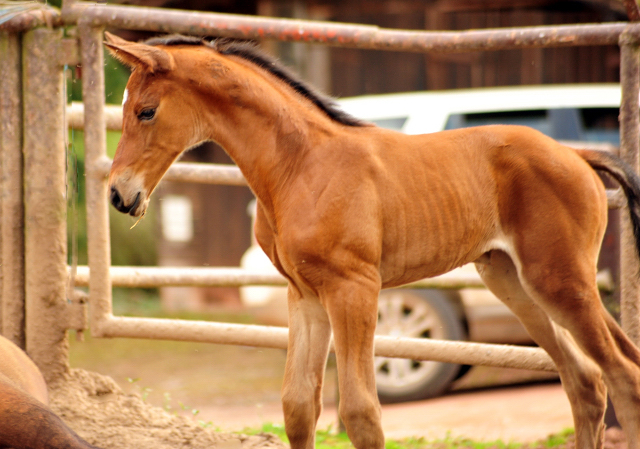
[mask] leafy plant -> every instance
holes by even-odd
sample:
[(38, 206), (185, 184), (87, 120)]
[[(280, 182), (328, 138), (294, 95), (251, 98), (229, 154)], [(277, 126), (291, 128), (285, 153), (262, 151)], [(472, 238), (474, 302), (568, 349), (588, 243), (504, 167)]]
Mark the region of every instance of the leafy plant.
[(136, 383), (139, 382), (140, 378), (127, 378), (127, 381), (132, 384), (136, 384), (136, 385), (139, 389), (142, 400), (146, 402), (147, 399), (149, 395), (153, 390), (151, 388), (147, 387), (142, 387)]

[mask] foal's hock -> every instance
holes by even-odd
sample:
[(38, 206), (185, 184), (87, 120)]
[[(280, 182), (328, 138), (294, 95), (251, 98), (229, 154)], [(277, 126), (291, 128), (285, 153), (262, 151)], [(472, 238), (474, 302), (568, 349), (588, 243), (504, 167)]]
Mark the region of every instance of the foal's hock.
[(379, 290), (437, 275), (474, 260), (487, 286), (517, 314), (533, 338), (555, 361), (572, 407), (578, 448), (602, 448), (606, 394), (608, 389), (631, 449), (640, 449), (640, 353), (602, 306), (596, 284), (596, 262), (607, 219), (607, 202), (604, 188), (594, 169), (606, 171), (619, 182), (628, 199), (630, 216), (639, 242), (640, 216), (640, 180), (616, 157), (602, 152), (570, 149), (528, 127), (498, 125), (410, 136), (372, 126), (348, 115), (251, 45), (173, 36), (142, 43), (131, 43), (106, 33), (108, 49), (133, 70), (125, 93), (123, 130), (109, 178), (112, 202), (118, 210), (140, 218), (146, 211), (150, 195), (171, 164), (184, 151), (207, 139), (219, 143), (239, 166), (258, 200), (255, 230), (257, 240), (278, 270), (288, 279), (289, 345), (282, 396), (287, 433), (293, 449), (313, 447), (315, 426), (321, 409), (321, 390), (330, 337), (333, 330), (341, 396), (340, 413), (355, 448), (382, 448), (384, 443), (374, 377), (373, 346)]

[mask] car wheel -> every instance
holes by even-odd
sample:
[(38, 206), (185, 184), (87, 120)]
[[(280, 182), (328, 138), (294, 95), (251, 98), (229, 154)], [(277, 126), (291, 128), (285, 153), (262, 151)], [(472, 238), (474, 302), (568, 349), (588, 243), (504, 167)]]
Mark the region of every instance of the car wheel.
[[(464, 327), (456, 312), (455, 308), (443, 292), (436, 290), (417, 290), (400, 289), (380, 292), (379, 303), (377, 334), (404, 337), (461, 340), (465, 339)], [(380, 400), (384, 403), (403, 402), (424, 399), (440, 395), (447, 390), (452, 381), (456, 379), (461, 369), (460, 365), (429, 361), (421, 361), (397, 358), (375, 357), (377, 389)]]

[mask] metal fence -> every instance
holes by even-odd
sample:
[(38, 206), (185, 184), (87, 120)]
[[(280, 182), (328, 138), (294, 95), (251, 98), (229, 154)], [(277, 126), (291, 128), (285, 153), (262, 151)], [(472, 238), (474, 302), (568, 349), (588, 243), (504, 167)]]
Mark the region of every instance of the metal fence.
[[(234, 268), (204, 268), (110, 267), (110, 242), (108, 218), (107, 174), (111, 163), (106, 154), (106, 129), (120, 127), (121, 115), (104, 106), (103, 33), (105, 26), (139, 30), (260, 39), (275, 39), (379, 50), (425, 52), (487, 51), (523, 48), (620, 44), (621, 53), (621, 80), (623, 96), (620, 115), (622, 157), (638, 171), (639, 136), (639, 61), (640, 25), (624, 23), (448, 32), (409, 31), (350, 24), (175, 11), (147, 8), (89, 4), (64, 1), (62, 13), (32, 14), (0, 25), (0, 44), (3, 50), (0, 62), (2, 135), (2, 255), (3, 259), (2, 332), (24, 346), (50, 380), (67, 369), (66, 329), (83, 329), (85, 308), (77, 301), (68, 302), (64, 202), (64, 124), (64, 100), (60, 94), (63, 64), (75, 60), (75, 39), (63, 39), (56, 25), (77, 24), (83, 75), (83, 106), (73, 105), (67, 110), (70, 124), (84, 128), (88, 221), (89, 267), (79, 267), (72, 282), (89, 287), (90, 327), (93, 336), (172, 339), (281, 348), (287, 347), (287, 328), (180, 320), (118, 317), (112, 314), (111, 285), (144, 286), (175, 285), (230, 286), (283, 284), (284, 279)], [(375, 355), (478, 365), (554, 370), (553, 363), (542, 349), (510, 346), (376, 336)], [(623, 328), (637, 344), (640, 340), (640, 318), (638, 270), (630, 226), (625, 218), (621, 225), (621, 279)], [(206, 183), (245, 184), (239, 169), (224, 166), (176, 163), (164, 179)], [(480, 283), (478, 278), (463, 279), (446, 277), (423, 281), (420, 286), (457, 288)], [(28, 118), (18, 136), (4, 122), (22, 115)], [(610, 191), (610, 205), (620, 206), (619, 194)], [(21, 171), (24, 163), (24, 193), (16, 173)], [(10, 94), (15, 90), (25, 92), (19, 100)], [(19, 71), (25, 71), (24, 85), (20, 86)], [(24, 194), (24, 223), (19, 218)], [(52, 28), (31, 28), (48, 23)], [(26, 301), (26, 318), (20, 300)], [(18, 155), (25, 147), (24, 160)], [(21, 329), (26, 319), (26, 335)]]

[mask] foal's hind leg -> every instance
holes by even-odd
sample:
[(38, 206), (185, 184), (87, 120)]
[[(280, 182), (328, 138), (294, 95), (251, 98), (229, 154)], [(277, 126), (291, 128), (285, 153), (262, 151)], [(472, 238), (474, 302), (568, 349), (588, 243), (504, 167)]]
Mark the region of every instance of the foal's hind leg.
[(292, 449), (312, 449), (315, 444), (315, 428), (322, 409), (322, 388), (331, 333), (327, 315), (317, 298), (303, 298), (295, 287), (290, 286), (288, 294), (289, 320), (289, 341), (282, 394), (282, 398), (286, 432)]
[(547, 351), (557, 366), (563, 386), (567, 394), (572, 409), (576, 434), (576, 444), (578, 449), (594, 449), (603, 447), (604, 425), (603, 419), (606, 403), (606, 389), (602, 381), (600, 369), (576, 347), (575, 343), (568, 333), (550, 320), (546, 313), (532, 301), (522, 288), (514, 264), (507, 254), (500, 251), (492, 251), (486, 263), (477, 263), (476, 267), (487, 287), (507, 305), (519, 318), (531, 336), (541, 347)]
[(587, 251), (578, 251), (579, 246), (565, 245), (562, 251), (550, 251), (543, 253), (537, 247), (532, 258), (536, 258), (538, 263), (523, 264), (520, 275), (524, 289), (553, 320), (568, 330), (578, 345), (600, 368), (620, 422), (625, 432), (630, 449), (640, 449), (640, 352), (624, 334), (602, 306), (595, 279), (595, 256), (590, 258)]

